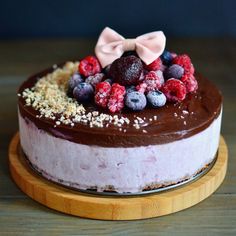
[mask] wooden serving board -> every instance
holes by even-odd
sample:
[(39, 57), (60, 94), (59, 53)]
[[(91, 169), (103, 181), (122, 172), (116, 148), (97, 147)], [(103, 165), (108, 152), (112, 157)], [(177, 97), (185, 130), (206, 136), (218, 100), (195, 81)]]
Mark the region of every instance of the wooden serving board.
[(160, 193), (147, 195), (118, 197), (106, 196), (99, 196), (82, 193), (65, 188), (46, 180), (37, 174), (29, 167), (24, 159), (20, 146), (19, 134), (17, 133), (13, 138), (9, 147), (9, 164), (12, 177), (21, 190), (33, 199), (42, 204), (58, 211), (77, 216), (88, 218), (108, 220), (129, 220), (150, 218), (170, 214), (190, 207), (200, 202), (210, 196), (221, 184), (225, 176), (227, 167), (228, 155), (227, 145), (221, 135), (217, 160), (211, 170), (206, 174), (196, 181), (192, 182), (181, 187)]

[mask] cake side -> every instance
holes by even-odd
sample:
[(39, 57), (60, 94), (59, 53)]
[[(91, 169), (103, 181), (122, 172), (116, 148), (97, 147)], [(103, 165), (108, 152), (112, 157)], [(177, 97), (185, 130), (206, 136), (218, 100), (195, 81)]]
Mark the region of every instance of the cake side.
[(46, 132), (37, 128), (34, 123), (29, 120), (22, 118), (19, 113), (20, 135), (21, 145), (31, 165), (46, 178), (64, 185), (83, 190), (90, 189), (95, 189), (99, 192), (106, 191), (115, 191), (119, 193), (124, 193), (128, 192), (135, 193), (143, 191), (145, 189), (153, 189), (153, 186), (165, 186), (183, 181), (192, 177), (213, 161), (218, 148), (221, 120), (221, 114), (213, 121), (211, 125), (204, 130), (190, 137), (169, 143), (135, 147), (102, 147), (80, 144), (68, 141), (64, 139), (54, 137)]

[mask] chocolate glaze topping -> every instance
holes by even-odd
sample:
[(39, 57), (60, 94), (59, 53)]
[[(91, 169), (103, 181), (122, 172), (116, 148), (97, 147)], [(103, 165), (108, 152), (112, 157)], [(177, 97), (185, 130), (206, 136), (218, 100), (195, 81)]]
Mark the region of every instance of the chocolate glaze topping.
[[(56, 137), (62, 138), (74, 142), (89, 145), (94, 145), (108, 147), (127, 147), (144, 146), (167, 143), (189, 137), (207, 128), (218, 116), (220, 114), (222, 102), (222, 97), (219, 91), (210, 81), (198, 74), (196, 76), (199, 87), (196, 93), (187, 95), (186, 99), (180, 103), (167, 103), (164, 107), (156, 109), (152, 108), (146, 108), (141, 112), (122, 111), (122, 116), (127, 117), (131, 121), (129, 125), (125, 124), (121, 129), (126, 129), (126, 132), (121, 132), (117, 126), (111, 126), (102, 128), (94, 127), (90, 128), (90, 125), (77, 124), (73, 127), (64, 124), (54, 127), (54, 121), (43, 117), (39, 118), (35, 117), (40, 113), (30, 106), (25, 106), (25, 100), (21, 97), (19, 97), (18, 102), (20, 114), (23, 118), (31, 120), (38, 128), (43, 130)], [(19, 93), (23, 92), (25, 88), (31, 88), (37, 82), (38, 78), (45, 76), (47, 73), (51, 73), (54, 69), (50, 68), (32, 76), (25, 81), (19, 88)], [(140, 129), (136, 129), (132, 124), (136, 117), (145, 118), (145, 122), (140, 125)], [(98, 109), (93, 105), (88, 105), (85, 110), (93, 111)], [(155, 120), (152, 117), (157, 116)]]

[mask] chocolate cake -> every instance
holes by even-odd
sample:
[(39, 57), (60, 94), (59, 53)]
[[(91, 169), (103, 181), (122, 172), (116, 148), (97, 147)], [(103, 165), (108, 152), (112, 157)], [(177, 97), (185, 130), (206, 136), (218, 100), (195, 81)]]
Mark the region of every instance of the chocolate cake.
[(222, 98), (218, 89), (207, 79), (195, 72), (189, 57), (185, 55), (178, 55), (161, 50), (160, 54), (157, 59), (146, 65), (137, 53), (133, 51), (126, 53), (104, 66), (101, 56), (96, 50), (97, 57), (87, 57), (77, 62), (66, 62), (45, 70), (30, 77), (20, 87), (18, 93), (18, 108), (21, 146), (28, 160), (35, 170), (51, 181), (82, 190), (93, 189), (99, 192), (106, 191), (114, 191), (120, 193), (138, 193), (148, 189), (153, 189), (177, 183), (191, 178), (213, 161), (218, 148), (221, 123), (222, 107)]

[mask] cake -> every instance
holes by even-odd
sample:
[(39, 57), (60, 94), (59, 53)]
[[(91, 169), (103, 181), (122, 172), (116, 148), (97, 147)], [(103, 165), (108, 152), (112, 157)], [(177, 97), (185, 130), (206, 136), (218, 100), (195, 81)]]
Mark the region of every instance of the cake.
[(185, 54), (177, 54), (165, 50), (165, 38), (163, 33), (159, 31), (140, 36), (135, 39), (125, 39), (110, 28), (106, 28), (101, 34), (95, 49), (96, 56), (89, 56), (77, 61), (61, 63), (29, 77), (20, 87), (18, 93), (18, 108), (20, 139), (21, 146), (26, 159), (34, 170), (50, 181), (79, 190), (93, 190), (99, 192), (115, 192), (119, 194), (129, 193), (135, 194), (150, 190), (154, 190), (186, 181), (192, 178), (205, 169), (215, 160), (218, 148), (221, 124), (222, 108), (222, 98), (218, 89), (208, 79), (196, 72), (189, 56)]

